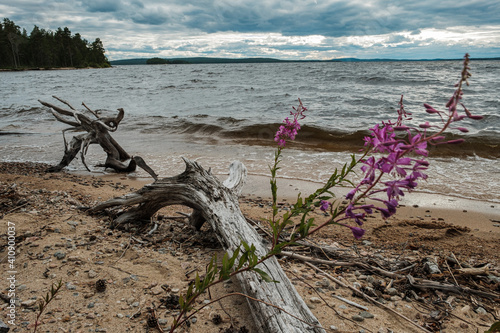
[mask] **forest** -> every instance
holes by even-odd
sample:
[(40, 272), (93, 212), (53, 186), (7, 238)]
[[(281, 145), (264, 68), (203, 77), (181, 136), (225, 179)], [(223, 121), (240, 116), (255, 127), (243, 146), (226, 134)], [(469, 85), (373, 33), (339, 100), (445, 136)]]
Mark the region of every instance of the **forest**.
[(63, 29), (59, 27), (55, 32), (41, 28), (35, 25), (30, 34), (24, 28), (22, 29), (11, 20), (5, 17), (0, 24), (0, 68), (5, 69), (21, 70), (26, 69), (42, 69), (69, 67), (74, 68), (96, 67), (99, 68), (111, 66), (105, 54), (105, 50), (102, 41), (97, 37), (94, 42), (89, 42), (78, 33), (72, 34), (70, 30), (66, 27)]

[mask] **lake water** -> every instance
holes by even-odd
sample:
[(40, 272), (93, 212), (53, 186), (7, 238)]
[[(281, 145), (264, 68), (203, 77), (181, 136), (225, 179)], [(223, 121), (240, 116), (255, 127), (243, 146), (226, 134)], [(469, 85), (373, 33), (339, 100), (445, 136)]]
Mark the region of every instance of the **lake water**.
[[(117, 108), (125, 108), (125, 117), (114, 137), (131, 155), (140, 155), (162, 176), (171, 176), (184, 171), (181, 156), (197, 160), (204, 166), (219, 174), (227, 173), (227, 167), (232, 160), (239, 159), (247, 166), (250, 174), (268, 175), (275, 148), (273, 137), (279, 125), (300, 98), (309, 110), (296, 144), (285, 152), (280, 176), (315, 181), (324, 181), (333, 170), (348, 161), (349, 155), (361, 148), (368, 128), (379, 122), (394, 119), (401, 93), (404, 97), (406, 109), (413, 113), (412, 125), (437, 120), (423, 110), (423, 102), (442, 110), (452, 94), (462, 66), (461, 61), (435, 61), (429, 62), (287, 63), (253, 64), (203, 64), (193, 65), (119, 66), (108, 69), (10, 72), (0, 72), (0, 135), (0, 161), (35, 161), (56, 164), (62, 156), (64, 147), (61, 132), (66, 126), (56, 121), (48, 109), (37, 101), (42, 100), (58, 104), (51, 96), (56, 95), (83, 111), (82, 103), (107, 115), (113, 115)], [(419, 191), (445, 194), (500, 203), (500, 113), (498, 105), (500, 98), (500, 61), (472, 61), (471, 86), (465, 88), (464, 102), (473, 113), (485, 116), (484, 120), (461, 123), (471, 131), (458, 136), (467, 138), (467, 144), (431, 149), (428, 181), (419, 185)], [(91, 146), (86, 161), (91, 165), (103, 162), (105, 155), (99, 147)], [(69, 168), (77, 171), (85, 169), (80, 161), (75, 159)], [(145, 173), (138, 171), (137, 176), (146, 177)]]

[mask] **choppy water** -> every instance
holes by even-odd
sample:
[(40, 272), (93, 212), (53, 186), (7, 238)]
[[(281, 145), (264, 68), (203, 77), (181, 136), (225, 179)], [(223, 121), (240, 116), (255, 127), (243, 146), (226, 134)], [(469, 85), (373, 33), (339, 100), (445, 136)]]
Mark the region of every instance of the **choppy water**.
[[(0, 135), (0, 160), (32, 160), (53, 163), (60, 161), (63, 149), (61, 131), (65, 126), (57, 121), (37, 100), (59, 103), (50, 97), (55, 94), (81, 109), (80, 102), (109, 115), (122, 106), (126, 113), (115, 138), (129, 153), (141, 155), (164, 177), (182, 172), (181, 156), (195, 159), (219, 173), (224, 173), (229, 163), (236, 158), (242, 160), (253, 174), (268, 174), (268, 164), (272, 162), (274, 143), (272, 139), (279, 124), (300, 98), (309, 110), (295, 147), (285, 152), (282, 176), (320, 181), (348, 158), (348, 154), (362, 147), (362, 138), (375, 123), (394, 118), (400, 95), (404, 94), (406, 109), (413, 113), (413, 124), (434, 120), (421, 107), (424, 102), (442, 109), (452, 93), (462, 66), (460, 61), (431, 62), (216, 64), (147, 66), (120, 66), (108, 69), (54, 71), (0, 72)], [(500, 113), (498, 105), (500, 98), (500, 61), (472, 61), (471, 87), (466, 87), (464, 101), (471, 111), (486, 116), (483, 121), (460, 124), (471, 131), (466, 134), (467, 144), (431, 151), (430, 179), (419, 190), (500, 202)], [(97, 147), (92, 147), (87, 158), (88, 163), (101, 163), (104, 153)], [(78, 171), (84, 168), (78, 160), (70, 166)]]

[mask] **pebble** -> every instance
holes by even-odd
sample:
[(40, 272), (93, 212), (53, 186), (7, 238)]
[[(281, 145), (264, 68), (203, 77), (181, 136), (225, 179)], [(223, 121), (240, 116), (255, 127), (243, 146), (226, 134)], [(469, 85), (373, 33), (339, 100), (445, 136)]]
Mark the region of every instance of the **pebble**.
[(334, 331), (338, 331), (338, 327), (337, 327), (333, 325), (331, 325), (330, 328), (330, 330)]
[(10, 328), (0, 319), (0, 333), (5, 333), (9, 332)]
[(36, 299), (31, 299), (29, 300), (28, 300), (21, 302), (21, 306), (26, 307), (30, 307), (34, 305), (37, 301)]
[(58, 251), (54, 253), (54, 257), (55, 257), (59, 260), (61, 260), (66, 257), (66, 253), (64, 252)]
[(374, 318), (374, 315), (367, 311), (363, 311), (359, 313), (360, 316), (367, 319)]
[(74, 285), (70, 282), (66, 283), (66, 288), (69, 290), (76, 290), (76, 286)]
[(439, 266), (430, 258), (428, 257), (423, 260), (425, 260), (424, 264), (424, 268), (428, 273), (433, 274), (440, 274), (442, 273), (439, 268)]
[(88, 277), (92, 279), (93, 278), (97, 277), (97, 273), (95, 271), (91, 270), (89, 270), (88, 275)]
[(311, 297), (310, 300), (311, 303), (320, 303), (322, 302), (320, 298), (318, 297)]
[(399, 292), (398, 291), (396, 288), (390, 288), (386, 290), (387, 294), (391, 296), (395, 296), (398, 295)]
[(475, 313), (482, 314), (487, 314), (487, 312), (484, 308), (480, 307), (479, 307), (473, 311), (477, 312)]
[(158, 295), (162, 293), (163, 292), (163, 288), (161, 286), (157, 286), (152, 288), (151, 289), (151, 293), (154, 295)]
[(360, 322), (364, 321), (365, 318), (359, 315), (354, 315), (350, 318), (355, 321)]
[(67, 225), (68, 224), (71, 226), (75, 227), (79, 225), (79, 223), (75, 221), (67, 221)]

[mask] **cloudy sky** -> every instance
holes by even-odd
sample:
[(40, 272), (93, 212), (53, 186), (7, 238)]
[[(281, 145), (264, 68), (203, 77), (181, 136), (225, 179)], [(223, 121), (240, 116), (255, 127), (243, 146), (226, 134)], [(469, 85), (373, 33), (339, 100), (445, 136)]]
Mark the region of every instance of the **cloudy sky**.
[(30, 33), (34, 26), (55, 31), (59, 27), (68, 27), (72, 33), (79, 33), (88, 40), (102, 39), (109, 60), (157, 57), (168, 58), (201, 56), (235, 58), (246, 57), (270, 57), (282, 59), (326, 59), (352, 57), (367, 59), (374, 58), (412, 59), (433, 58), (461, 58), (466, 51), (473, 57), (500, 57), (500, 0), (402, 0), (392, 1), (368, 0), (162, 0), (0, 0), (0, 19), (8, 18)]

